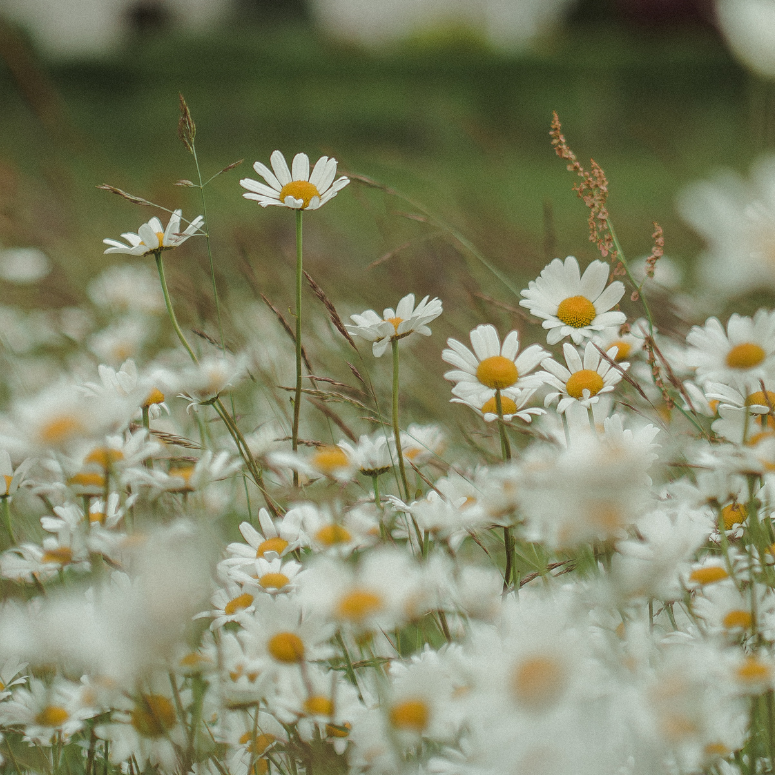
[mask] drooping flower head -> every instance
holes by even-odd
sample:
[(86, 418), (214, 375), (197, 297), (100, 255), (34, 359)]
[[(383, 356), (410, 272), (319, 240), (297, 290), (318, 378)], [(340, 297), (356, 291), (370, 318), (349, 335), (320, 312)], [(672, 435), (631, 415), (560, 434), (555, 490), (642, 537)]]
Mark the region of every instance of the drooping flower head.
[(391, 308), (385, 309), (381, 317), (373, 310), (368, 310), (359, 315), (350, 315), (355, 324), (345, 325), (351, 336), (358, 336), (373, 342), (373, 355), (379, 358), (385, 351), (392, 340), (400, 340), (415, 334), (429, 336), (431, 331), (427, 324), (442, 314), (442, 303), (437, 297), (429, 301), (429, 296), (424, 297), (415, 308), (415, 294), (407, 294), (398, 304), (395, 310)]
[(104, 243), (110, 246), (104, 252), (105, 254), (116, 253), (137, 256), (146, 256), (177, 247), (198, 231), (204, 222), (203, 216), (197, 216), (182, 232), (180, 232), (182, 210), (175, 209), (165, 230), (158, 217), (154, 217), (148, 222), (140, 226), (137, 233), (125, 233), (121, 235), (129, 244), (125, 244), (116, 240), (104, 239)]
[(622, 325), (626, 319), (623, 313), (610, 309), (618, 303), (624, 292), (624, 285), (619, 280), (608, 284), (609, 266), (600, 260), (593, 261), (581, 276), (578, 260), (571, 255), (564, 262), (557, 258), (545, 267), (537, 279), (529, 283), (528, 289), (521, 292), (524, 299), (519, 303), (536, 316), (544, 319), (542, 327), (549, 330), (547, 341), (550, 346), (569, 336), (577, 345), (607, 327)]
[(257, 161), (253, 165), (256, 172), (264, 179), (266, 183), (247, 178), (241, 180), (240, 185), (248, 191), (242, 196), (257, 201), (262, 207), (273, 206), (284, 206), (292, 209), (315, 210), (330, 200), (351, 181), (344, 176), (334, 180), (338, 163), (335, 159), (324, 156), (319, 159), (310, 173), (309, 157), (303, 153), (296, 154), (290, 170), (282, 153), (277, 149), (271, 156), (271, 170), (263, 164)]

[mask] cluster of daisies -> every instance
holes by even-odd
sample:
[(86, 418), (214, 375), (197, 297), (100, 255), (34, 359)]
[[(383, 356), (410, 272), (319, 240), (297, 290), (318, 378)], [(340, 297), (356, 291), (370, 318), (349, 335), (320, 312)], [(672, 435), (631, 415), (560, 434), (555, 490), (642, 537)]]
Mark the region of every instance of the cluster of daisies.
[[(647, 316), (630, 320), (617, 307), (626, 289), (604, 261), (553, 260), (522, 293), (520, 303), (542, 326), (503, 335), (487, 321), (470, 331), (470, 346), (451, 338), (439, 352), (437, 378), (454, 384), (434, 423), (400, 416), (399, 396), (412, 388), (412, 345), (443, 313), (440, 299), (407, 295), (393, 308), (351, 314), (349, 325), (300, 327), (314, 372), (293, 400), (293, 343), (268, 310), (231, 294), (233, 328), (244, 336), (239, 351), (202, 339), (190, 346), (164, 278), (162, 254), (207, 231), (202, 217), (187, 221), (175, 210), (166, 226), (157, 218), (107, 244), (107, 253), (156, 258), (158, 278), (149, 262), (109, 267), (88, 289), (93, 302), (36, 333), (34, 313), (5, 314), (5, 403), (0, 419), (0, 566), (4, 592), (0, 620), (0, 754), (5, 772), (279, 775), (322, 772), (437, 775), (695, 773), (743, 775), (773, 771), (775, 743), (775, 312), (710, 320), (681, 339), (664, 336)], [(241, 180), (248, 199), (297, 211), (316, 210), (348, 185), (334, 161), (273, 153), (270, 167), (254, 165), (264, 182)], [(393, 353), (392, 412), (367, 375), (384, 364), (370, 359)], [(333, 366), (349, 343), (361, 346), (362, 359), (348, 383)], [(465, 441), (453, 441), (453, 425), (463, 425)]]

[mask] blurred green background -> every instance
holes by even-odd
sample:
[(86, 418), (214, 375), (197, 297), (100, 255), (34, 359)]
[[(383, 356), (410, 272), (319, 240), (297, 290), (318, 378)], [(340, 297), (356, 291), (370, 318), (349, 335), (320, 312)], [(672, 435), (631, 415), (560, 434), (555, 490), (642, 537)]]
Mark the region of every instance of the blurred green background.
[[(674, 195), (686, 184), (723, 165), (745, 172), (768, 140), (759, 116), (762, 88), (734, 62), (714, 28), (700, 18), (632, 18), (612, 4), (589, 2), (578, 5), (565, 25), (518, 55), (493, 52), (467, 32), (450, 28), (375, 52), (326, 40), (293, 3), (288, 14), (256, 10), (197, 38), (166, 28), (145, 30), (126, 46), (97, 61), (48, 62), (19, 28), (3, 23), (0, 74), (0, 245), (38, 245), (52, 257), (56, 269), (38, 290), (2, 288), (6, 301), (61, 305), (79, 303), (88, 280), (106, 264), (101, 239), (136, 229), (154, 213), (95, 188), (105, 182), (193, 217), (202, 210), (197, 191), (174, 186), (179, 179), (197, 179), (192, 159), (177, 137), (178, 93), (184, 94), (197, 126), (197, 151), (205, 178), (240, 158), (245, 164), (217, 178), (206, 190), (216, 265), (225, 297), (242, 283), (247, 261), (263, 291), (282, 298), (292, 282), (293, 221), (280, 207), (264, 210), (241, 197), (240, 177), (255, 177), (252, 161), (267, 161), (273, 149), (336, 157), (343, 172), (367, 176), (406, 195), (468, 239), (520, 288), (552, 257), (574, 254), (585, 262), (597, 256), (587, 238), (586, 209), (570, 189), (576, 181), (552, 151), (548, 134), (553, 110), (558, 111), (566, 138), (584, 165), (592, 156), (609, 176), (611, 216), (630, 259), (649, 254), (653, 220), (664, 226), (667, 254), (688, 271), (702, 244), (674, 214)], [(305, 217), (305, 265), (345, 313), (394, 304), (403, 293), (432, 294), (460, 307), (455, 333), (480, 321), (487, 295), (514, 307), (518, 299), (436, 227), (405, 216), (418, 210), (398, 197), (354, 183), (326, 207)], [(172, 284), (191, 298), (210, 283), (204, 241), (189, 241), (185, 258), (168, 261)], [(518, 313), (499, 308), (513, 325)]]

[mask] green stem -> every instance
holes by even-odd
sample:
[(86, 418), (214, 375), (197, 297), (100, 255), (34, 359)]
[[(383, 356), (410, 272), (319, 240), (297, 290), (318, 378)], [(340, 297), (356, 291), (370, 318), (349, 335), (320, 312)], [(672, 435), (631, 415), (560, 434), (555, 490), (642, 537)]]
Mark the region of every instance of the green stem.
[(11, 521), (9, 497), (7, 495), (0, 498), (2, 505), (2, 519), (10, 540), (10, 545), (15, 545), (16, 543), (12, 528)]
[(392, 338), (391, 340), (393, 367), (392, 396), (392, 422), (398, 460), (400, 474), (404, 489), (405, 497), (408, 503), (409, 497), (409, 491), (400, 437), (399, 416), (399, 361), (398, 338)]
[(498, 417), (498, 423), (501, 445), (502, 456), (504, 461), (507, 462), (511, 460), (511, 450), (503, 417), (501, 390), (496, 389), (495, 395), (496, 409)]
[(194, 363), (198, 364), (198, 359), (185, 337), (177, 321), (171, 301), (166, 281), (162, 258), (160, 250), (155, 253), (156, 262), (167, 309), (173, 327), (179, 339), (189, 354)]
[[(295, 345), (296, 365), (296, 382), (294, 398), (292, 436), (292, 448), (295, 453), (298, 448), (298, 436), (302, 387), (302, 342), (301, 335), (302, 313), (302, 288), (303, 266), (302, 233), (302, 209), (297, 209), (296, 214), (296, 320)], [(293, 485), (298, 488), (299, 480), (298, 471), (293, 473)]]
[(588, 405), (587, 409), (590, 428), (593, 434), (597, 435), (597, 428), (595, 422), (592, 405)]
[(618, 259), (620, 260), (626, 272), (627, 276), (638, 293), (646, 314), (649, 325), (649, 333), (653, 338), (654, 332), (654, 326), (651, 311), (642, 289), (643, 283), (638, 284), (631, 272), (623, 251), (617, 237), (613, 226), (610, 220), (607, 220), (607, 227), (613, 241), (617, 254)]

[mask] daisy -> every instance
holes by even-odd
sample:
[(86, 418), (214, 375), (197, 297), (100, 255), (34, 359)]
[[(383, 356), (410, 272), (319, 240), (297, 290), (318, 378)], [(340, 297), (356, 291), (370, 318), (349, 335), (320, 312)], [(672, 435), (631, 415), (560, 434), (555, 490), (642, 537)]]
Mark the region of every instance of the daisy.
[(330, 200), (351, 181), (345, 176), (335, 179), (337, 164), (335, 159), (324, 156), (319, 159), (310, 174), (310, 165), (308, 156), (303, 153), (296, 154), (289, 169), (283, 154), (277, 149), (271, 156), (272, 170), (257, 161), (253, 165), (256, 172), (264, 178), (266, 184), (248, 178), (240, 180), (240, 185), (248, 191), (242, 196), (257, 201), (263, 208), (271, 205), (299, 209), (315, 210)]
[[(496, 398), (493, 391), (482, 389), (468, 383), (460, 383), (451, 390), (454, 396), (450, 401), (468, 406), (480, 415), (487, 423), (498, 419)], [(509, 422), (515, 417), (527, 423), (532, 422), (532, 416), (538, 416), (544, 414), (545, 410), (535, 407), (524, 408), (536, 389), (524, 390), (505, 389), (501, 394), (501, 405), (503, 420)]]
[(545, 350), (539, 345), (533, 344), (519, 356), (519, 334), (512, 330), (506, 337), (501, 345), (495, 326), (482, 325), (476, 327), (470, 334), (473, 352), (455, 339), (447, 339), (448, 348), (441, 353), (442, 360), (456, 368), (446, 373), (443, 378), (454, 382), (456, 388), (464, 384), (479, 388), (489, 389), (492, 398), (496, 391), (511, 388), (535, 387), (542, 381), (535, 375), (525, 378), (547, 355)]
[(697, 371), (698, 378), (703, 381), (721, 382), (749, 392), (762, 390), (760, 382), (772, 383), (775, 376), (775, 313), (760, 309), (752, 318), (734, 314), (730, 318), (725, 329), (716, 317), (708, 319), (704, 327), (694, 326), (687, 336), (688, 358)]
[(373, 355), (378, 358), (384, 353), (391, 341), (404, 339), (415, 333), (428, 336), (432, 333), (427, 325), (442, 313), (442, 303), (437, 297), (429, 301), (429, 296), (425, 296), (415, 308), (415, 294), (407, 294), (398, 304), (396, 309), (386, 308), (381, 317), (373, 310), (368, 310), (361, 314), (350, 316), (356, 325), (345, 324), (348, 331), (352, 336), (359, 336), (373, 343)]
[(116, 240), (108, 239), (102, 241), (110, 247), (104, 251), (105, 254), (116, 253), (138, 256), (146, 256), (177, 247), (198, 231), (204, 222), (204, 218), (198, 215), (181, 233), (181, 210), (175, 209), (165, 230), (158, 217), (154, 217), (148, 222), (140, 226), (137, 233), (125, 233), (121, 235), (129, 244), (125, 244)]
[(536, 316), (544, 319), (543, 328), (548, 329), (547, 343), (553, 345), (569, 335), (577, 345), (597, 332), (606, 328), (623, 324), (626, 319), (623, 313), (610, 309), (620, 301), (624, 292), (624, 285), (619, 281), (615, 281), (606, 286), (609, 275), (609, 265), (599, 260), (593, 261), (581, 276), (577, 259), (571, 255), (564, 262), (557, 258), (544, 268), (537, 280), (530, 282), (527, 290), (520, 292), (524, 299), (519, 303)]
[[(598, 402), (602, 394), (612, 391), (622, 378), (622, 372), (613, 366), (601, 354), (592, 342), (588, 342), (583, 353), (583, 359), (577, 350), (567, 342), (563, 347), (567, 368), (549, 358), (542, 360), (542, 366), (548, 371), (543, 373), (544, 380), (557, 390), (546, 395), (545, 406), (549, 406), (559, 399), (558, 412), (563, 413), (576, 402), (586, 407)], [(612, 361), (616, 355), (616, 348), (612, 347), (605, 355)], [(621, 363), (620, 368), (626, 368), (629, 364)]]

